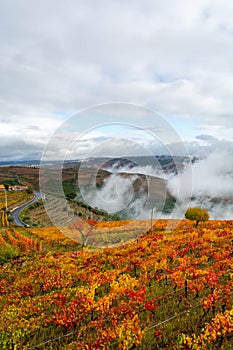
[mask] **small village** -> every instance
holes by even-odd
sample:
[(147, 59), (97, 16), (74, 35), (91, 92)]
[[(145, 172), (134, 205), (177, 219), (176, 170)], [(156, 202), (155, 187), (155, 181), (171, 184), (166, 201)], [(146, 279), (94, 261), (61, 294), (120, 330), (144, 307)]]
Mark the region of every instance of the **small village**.
[(28, 190), (28, 186), (23, 185), (19, 185), (9, 186), (8, 187), (2, 184), (0, 184), (0, 191), (6, 191), (4, 190), (13, 191), (24, 191)]

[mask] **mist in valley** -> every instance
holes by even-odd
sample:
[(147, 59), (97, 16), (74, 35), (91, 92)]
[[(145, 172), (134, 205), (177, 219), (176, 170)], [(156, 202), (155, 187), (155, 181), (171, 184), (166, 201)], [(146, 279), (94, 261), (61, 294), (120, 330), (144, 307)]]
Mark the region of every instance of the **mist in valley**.
[[(212, 219), (232, 219), (233, 215), (233, 152), (232, 147), (218, 147), (206, 157), (196, 162), (192, 165), (192, 194), (190, 206), (196, 206), (204, 208), (208, 210)], [(188, 197), (188, 192), (186, 187), (184, 186), (182, 193), (182, 197), (180, 198), (177, 192), (177, 182), (185, 183), (190, 175), (189, 169), (185, 169), (181, 174), (171, 177), (168, 181), (168, 185), (169, 191), (178, 199), (183, 200)]]
[[(116, 164), (107, 170), (113, 173), (105, 180), (101, 188), (94, 187), (90, 189), (83, 191), (84, 200), (93, 207), (105, 210), (112, 214), (118, 214), (121, 218), (138, 219), (148, 219), (151, 217), (152, 209), (154, 218), (182, 218), (186, 209), (192, 206), (196, 206), (207, 209), (209, 211), (211, 219), (232, 219), (233, 215), (233, 154), (231, 146), (227, 147), (216, 147), (212, 152), (197, 159), (191, 164), (184, 164), (183, 170), (178, 172), (165, 172), (161, 166), (148, 165), (140, 166), (119, 166)], [(150, 182), (147, 178), (147, 184), (142, 184), (142, 188), (135, 195), (134, 181), (139, 178), (140, 174), (165, 179), (165, 191), (175, 198), (176, 204), (169, 212), (163, 210), (166, 200), (166, 192), (162, 201), (151, 198), (150, 189)], [(132, 174), (132, 176), (126, 178), (121, 176), (122, 173)]]

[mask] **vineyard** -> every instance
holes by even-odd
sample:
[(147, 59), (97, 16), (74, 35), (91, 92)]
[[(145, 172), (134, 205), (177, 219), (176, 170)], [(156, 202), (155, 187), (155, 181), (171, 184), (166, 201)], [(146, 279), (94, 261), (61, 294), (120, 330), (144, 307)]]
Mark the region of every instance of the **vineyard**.
[[(233, 254), (232, 245), (233, 221), (209, 221), (194, 227), (193, 222), (186, 220), (181, 221), (174, 230), (168, 230), (166, 220), (158, 220), (152, 229), (142, 236), (124, 245), (96, 250), (88, 249), (64, 235), (56, 227), (31, 229), (10, 227), (0, 229), (1, 284), (0, 289), (0, 348), (4, 350), (11, 349), (58, 349), (62, 350), (85, 349), (120, 349), (124, 350), (137, 349), (141, 350), (164, 349), (233, 349), (233, 310), (232, 306), (233, 274)], [(119, 221), (99, 224), (105, 231), (105, 235), (116, 227), (121, 227)], [(127, 227), (124, 222), (124, 234), (127, 235)]]
[[(8, 208), (12, 208), (20, 203), (22, 203), (28, 201), (32, 196), (26, 192), (21, 192), (7, 191), (7, 204)], [(3, 192), (0, 192), (0, 210), (4, 208), (6, 203), (5, 191), (1, 191)]]

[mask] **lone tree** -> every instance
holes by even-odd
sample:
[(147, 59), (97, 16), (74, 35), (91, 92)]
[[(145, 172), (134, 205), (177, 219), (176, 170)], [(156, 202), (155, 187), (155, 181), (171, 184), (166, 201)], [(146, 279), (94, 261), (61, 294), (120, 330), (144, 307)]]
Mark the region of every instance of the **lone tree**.
[(207, 221), (209, 218), (209, 213), (204, 209), (196, 207), (194, 207), (186, 210), (185, 214), (185, 218), (191, 220), (196, 221), (196, 222), (195, 226), (197, 227), (200, 221)]
[(81, 236), (81, 241), (82, 249), (83, 249), (91, 235), (94, 233), (94, 227), (99, 223), (95, 220), (91, 219), (84, 221), (80, 219), (76, 219), (69, 227), (69, 229), (71, 229), (78, 230)]

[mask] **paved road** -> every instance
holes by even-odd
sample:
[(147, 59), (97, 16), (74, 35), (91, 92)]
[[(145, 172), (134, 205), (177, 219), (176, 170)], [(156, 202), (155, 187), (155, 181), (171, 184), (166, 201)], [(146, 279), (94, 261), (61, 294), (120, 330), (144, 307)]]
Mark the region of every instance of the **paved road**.
[(12, 216), (14, 220), (13, 223), (17, 225), (23, 227), (27, 225), (20, 219), (20, 213), (28, 206), (42, 198), (43, 198), (43, 194), (35, 191), (34, 194), (34, 198), (28, 202), (18, 207), (14, 210), (11, 212), (11, 216)]

